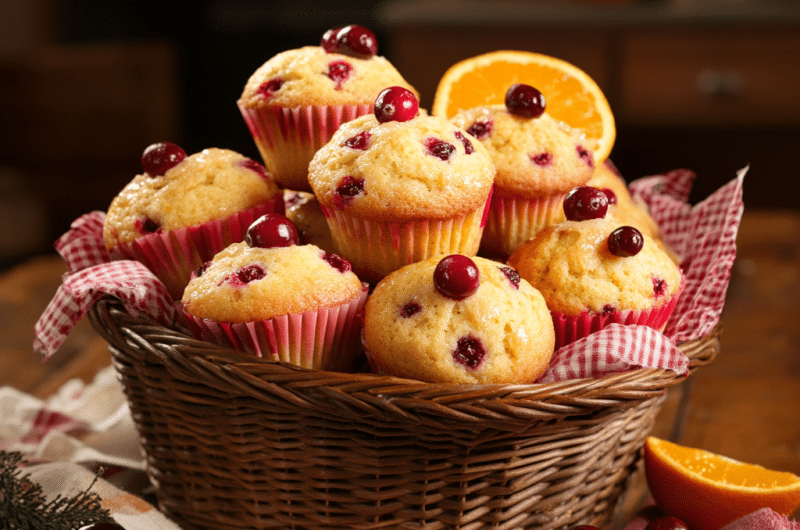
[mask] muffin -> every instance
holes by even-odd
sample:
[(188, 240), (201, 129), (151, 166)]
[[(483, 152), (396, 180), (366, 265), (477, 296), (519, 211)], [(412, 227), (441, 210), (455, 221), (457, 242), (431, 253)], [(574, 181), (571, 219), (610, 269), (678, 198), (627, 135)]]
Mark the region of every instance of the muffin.
[(445, 257), (437, 256), (404, 267), (388, 275), (375, 288), (365, 307), (363, 338), (368, 360), (374, 372), (434, 383), (480, 384), (533, 382), (546, 370), (554, 350), (554, 332), (551, 318), (542, 295), (510, 267), (484, 258), (450, 255)]
[(361, 26), (351, 25), (326, 32), (319, 46), (308, 46), (282, 52), (268, 60), (251, 75), (237, 104), (266, 166), (281, 187), (302, 191), (311, 191), (307, 178), (308, 164), (315, 152), (326, 143), (342, 123), (372, 111), (372, 105), (379, 92), (388, 86), (400, 85), (414, 91), (386, 58), (377, 55), (377, 42), (373, 33)]
[(136, 175), (111, 202), (104, 221), (103, 236), (107, 248), (114, 259), (132, 259), (142, 262), (163, 282), (174, 299), (179, 300), (193, 270), (230, 244), (243, 240), (248, 226), (263, 213), (284, 211), (283, 194), (261, 164), (238, 153), (227, 149), (210, 148), (189, 156), (177, 145), (165, 142), (148, 146), (142, 157), (143, 174)]
[(495, 186), (481, 248), (483, 254), (505, 258), (524, 242), (534, 237), (542, 227), (560, 221), (563, 198), (572, 188), (585, 184), (592, 176), (594, 169), (594, 154), (585, 147), (579, 134), (546, 113), (543, 99), (537, 90), (526, 85), (513, 85), (507, 93), (506, 104), (473, 108), (461, 112), (451, 118), (452, 123), (478, 140), (488, 150), (496, 168)]
[(325, 217), (318, 200), (312, 193), (292, 190), (284, 190), (285, 215), (298, 229), (300, 236), (300, 241), (305, 244), (313, 244), (332, 254), (337, 252)]
[[(566, 207), (567, 221), (543, 228), (534, 239), (522, 245), (508, 260), (509, 265), (517, 269), (520, 275), (542, 293), (552, 314), (556, 335), (556, 349), (613, 323), (645, 325), (662, 331), (677, 302), (682, 286), (682, 276), (678, 267), (662, 247), (632, 226), (621, 226), (613, 216), (598, 215), (596, 211), (584, 217), (576, 216)], [(601, 194), (596, 188), (583, 188)]]
[(390, 87), (381, 93), (375, 105), (375, 114), (366, 115), (342, 125), (328, 144), (316, 153), (309, 166), (309, 180), (325, 215), (338, 251), (351, 262), (358, 276), (372, 284), (399, 267), (436, 255), (455, 253), (475, 255), (479, 247), (494, 175), (494, 166), (485, 148), (444, 119), (418, 113), (418, 103), (414, 95), (401, 87)]
[[(230, 245), (194, 274), (182, 297), (182, 305), (193, 335), (199, 339), (223, 345), (275, 361), (284, 361), (301, 367), (335, 371), (349, 371), (360, 351), (360, 315), (367, 297), (367, 287), (352, 271), (348, 262), (337, 255), (328, 253), (313, 245), (298, 245), (297, 231), (285, 217), (270, 213), (256, 221), (248, 231), (247, 241)], [(289, 238), (264, 234), (285, 232), (287, 227), (292, 231)]]
[(490, 384), (495, 383), (532, 383), (546, 370), (553, 353), (554, 335), (552, 322), (542, 295), (512, 269), (501, 263), (482, 258), (457, 255), (437, 256), (400, 268), (379, 282), (369, 299), (365, 310), (363, 338), (368, 360), (374, 372), (434, 383)]

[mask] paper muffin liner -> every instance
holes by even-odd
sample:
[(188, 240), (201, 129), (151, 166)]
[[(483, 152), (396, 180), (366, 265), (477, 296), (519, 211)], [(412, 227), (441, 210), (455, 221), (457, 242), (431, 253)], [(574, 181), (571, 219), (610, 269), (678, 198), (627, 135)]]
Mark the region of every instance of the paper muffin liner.
[(266, 106), (255, 108), (246, 107), (239, 103), (239, 109), (257, 146), (266, 167), (271, 173), (280, 187), (303, 191), (312, 191), (307, 177), (309, 164), (315, 153), (328, 142), (340, 125), (359, 116), (373, 112), (373, 104), (345, 105), (316, 105), (290, 108), (275, 106)]
[(556, 311), (551, 310), (556, 339), (555, 350), (598, 331), (614, 323), (628, 325), (640, 325), (649, 327), (658, 331), (662, 331), (674, 310), (685, 285), (685, 281), (682, 276), (680, 289), (662, 304), (658, 306), (643, 310), (615, 310), (601, 314), (586, 311), (578, 315), (569, 315)]
[(349, 261), (358, 277), (374, 284), (391, 272), (409, 264), (421, 261), (431, 256), (457, 253), (472, 256), (477, 254), (486, 220), (486, 214), (491, 197), (491, 189), (486, 202), (476, 209), (465, 214), (444, 219), (431, 219), (401, 222), (384, 222), (354, 217), (343, 211), (321, 205), (339, 254)]
[(488, 255), (509, 256), (521, 245), (532, 238), (544, 227), (564, 220), (563, 203), (567, 193), (538, 198), (516, 197), (495, 193), (492, 199), (481, 245), (481, 252)]
[(344, 372), (350, 371), (361, 354), (361, 316), (368, 294), (368, 286), (365, 282), (359, 296), (339, 305), (321, 308), (317, 310), (283, 315), (264, 320), (241, 323), (226, 323), (193, 316), (184, 311), (191, 333), (198, 339), (228, 347), (269, 360), (286, 362), (305, 368)]
[(252, 208), (234, 214), (224, 219), (213, 220), (196, 226), (168, 230), (145, 235), (127, 243), (120, 243), (110, 251), (112, 259), (128, 259), (141, 262), (163, 282), (173, 300), (180, 300), (192, 272), (211, 259), (217, 253), (233, 243), (243, 241), (250, 225), (261, 216), (267, 213), (284, 213), (283, 194), (279, 193), (274, 197)]

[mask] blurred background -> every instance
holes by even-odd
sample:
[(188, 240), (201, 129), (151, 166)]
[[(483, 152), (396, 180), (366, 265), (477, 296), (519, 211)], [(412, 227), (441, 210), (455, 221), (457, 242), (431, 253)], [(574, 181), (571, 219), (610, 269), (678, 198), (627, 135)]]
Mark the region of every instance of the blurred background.
[(233, 149), (257, 159), (258, 153), (235, 104), (250, 74), (271, 56), (286, 49), (317, 44), (325, 29), (352, 23), (368, 26), (378, 35), (380, 52), (422, 93), (422, 107), (429, 107), (440, 75), (456, 61), (499, 48), (541, 52), (570, 61), (590, 74), (606, 93), (617, 121), (617, 141), (610, 157), (628, 180), (681, 167), (698, 172), (692, 199), (696, 202), (734, 177), (736, 170), (751, 165), (744, 187), (746, 207), (800, 208), (800, 0), (582, 0), (540, 1), (510, 0), (363, 0), (340, 3), (334, 1), (206, 0), (187, 2), (72, 0), (0, 0), (0, 265), (10, 265), (33, 254), (52, 251), (52, 242), (80, 215), (94, 209), (105, 210), (113, 197), (140, 169), (140, 152), (152, 142), (168, 140), (181, 144), (189, 154), (213, 146)]

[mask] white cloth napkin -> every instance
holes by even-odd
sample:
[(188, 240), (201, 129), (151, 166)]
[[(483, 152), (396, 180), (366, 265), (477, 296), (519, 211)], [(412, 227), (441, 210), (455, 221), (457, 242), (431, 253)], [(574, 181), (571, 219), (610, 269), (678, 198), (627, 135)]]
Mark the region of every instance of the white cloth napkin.
[(148, 484), (145, 472), (145, 459), (124, 394), (113, 368), (109, 366), (98, 373), (88, 386), (78, 379), (69, 381), (47, 400), (43, 401), (9, 386), (0, 387), (0, 450), (20, 452), (29, 464), (22, 472), (42, 486), (46, 499), (58, 496), (71, 497), (88, 489), (98, 472), (100, 477), (90, 489), (101, 497), (101, 506), (109, 511), (114, 519), (127, 530), (180, 530), (179, 526), (169, 520), (140, 496)]

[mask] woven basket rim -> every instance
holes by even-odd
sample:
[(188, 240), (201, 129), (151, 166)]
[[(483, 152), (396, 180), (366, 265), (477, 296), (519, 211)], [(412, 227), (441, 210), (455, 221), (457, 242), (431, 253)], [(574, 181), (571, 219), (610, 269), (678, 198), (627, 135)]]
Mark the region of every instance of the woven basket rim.
[(721, 324), (705, 337), (679, 344), (678, 348), (689, 357), (689, 374), (682, 375), (670, 370), (654, 368), (643, 368), (605, 375), (594, 379), (575, 379), (550, 383), (472, 385), (430, 383), (371, 373), (342, 373), (302, 368), (290, 364), (262, 359), (221, 346), (196, 339), (188, 334), (130, 314), (118, 299), (104, 296), (90, 308), (89, 314), (93, 327), (114, 347), (147, 356), (147, 361), (163, 364), (172, 376), (183, 380), (204, 383), (224, 392), (268, 401), (275, 398), (303, 401), (305, 405), (337, 413), (345, 410), (355, 415), (372, 413), (385, 416), (414, 416), (414, 421), (419, 421), (421, 415), (467, 422), (476, 420), (491, 421), (493, 417), (502, 424), (530, 421), (534, 417), (541, 417), (588, 413), (605, 407), (632, 406), (641, 401), (662, 394), (670, 387), (680, 383), (698, 368), (712, 362), (718, 353)]

